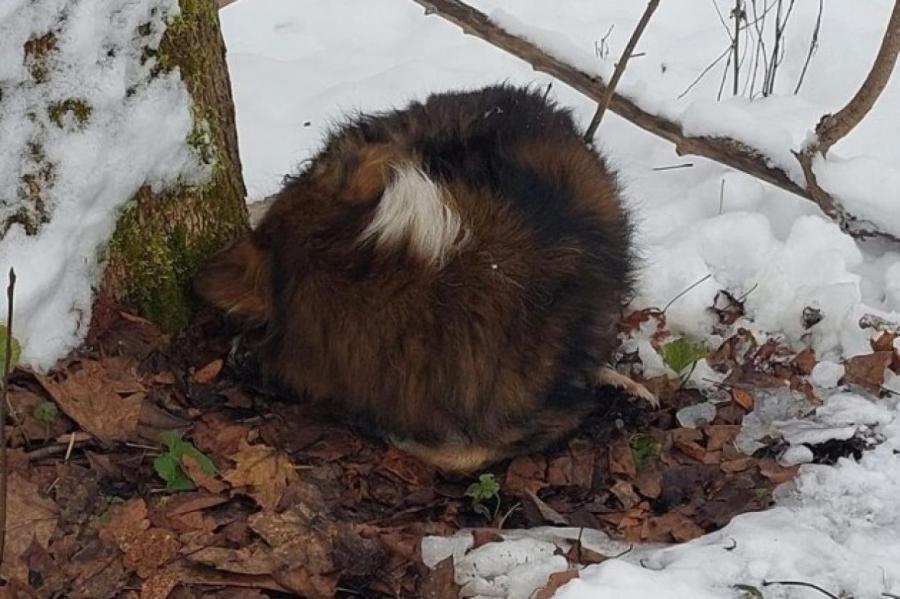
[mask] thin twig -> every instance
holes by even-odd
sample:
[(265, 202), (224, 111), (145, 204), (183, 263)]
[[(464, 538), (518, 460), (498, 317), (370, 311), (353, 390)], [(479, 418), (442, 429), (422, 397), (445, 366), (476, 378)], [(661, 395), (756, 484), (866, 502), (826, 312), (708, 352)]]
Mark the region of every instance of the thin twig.
[(735, 6), (732, 12), (734, 20), (734, 32), (732, 44), (733, 52), (733, 95), (737, 96), (739, 92), (740, 58), (739, 46), (740, 32), (740, 25), (742, 18), (746, 21), (745, 11), (743, 7), (743, 0), (735, 0)]
[(7, 309), (5, 351), (2, 385), (2, 400), (0, 400), (0, 563), (3, 562), (6, 532), (8, 467), (5, 428), (6, 430), (6, 404), (10, 371), (12, 362), (13, 301), (16, 278), (14, 269), (10, 268), (8, 276), (7, 299)]
[(694, 163), (684, 163), (682, 164), (672, 165), (660, 167), (655, 167), (650, 170), (658, 172), (679, 169), (695, 167)]
[(804, 80), (812, 58), (816, 51), (819, 45), (818, 38), (820, 32), (824, 6), (824, 0), (819, 0), (819, 4), (817, 17), (810, 42), (808, 53), (803, 66), (801, 72), (794, 90), (794, 95), (798, 94)]
[[(798, 184), (788, 173), (792, 165), (775, 165), (769, 157), (739, 141), (725, 137), (691, 136), (686, 134), (681, 124), (666, 117), (648, 112), (629, 99), (613, 92), (609, 104), (609, 109), (633, 124), (675, 145), (676, 154), (703, 156), (814, 202), (848, 234), (859, 239), (874, 237), (900, 242), (900, 237), (883, 230), (873, 223), (855, 217), (844, 209), (837, 200), (816, 185)], [(579, 69), (550, 54), (531, 42), (508, 32), (489, 19), (485, 14), (458, 0), (412, 0), (426, 9), (426, 15), (436, 15), (462, 28), (465, 33), (476, 37), (523, 60), (537, 70), (548, 74), (598, 102), (607, 96), (606, 87), (599, 77)], [(759, 16), (754, 8), (754, 25)]]
[(711, 278), (712, 274), (708, 274), (703, 277), (679, 293), (667, 303), (661, 312), (665, 313), (671, 305), (673, 305), (676, 301), (701, 284), (710, 278)]
[(659, 0), (649, 0), (644, 12), (629, 40), (606, 88), (606, 93), (599, 103), (596, 111), (584, 135), (584, 142), (591, 143), (602, 118), (609, 105), (619, 81), (633, 52), (653, 13), (659, 4)]
[(832, 599), (841, 599), (838, 596), (812, 583), (800, 581), (766, 581), (762, 581), (762, 586), (765, 587), (774, 585), (787, 586), (792, 586), (808, 588), (815, 590)]

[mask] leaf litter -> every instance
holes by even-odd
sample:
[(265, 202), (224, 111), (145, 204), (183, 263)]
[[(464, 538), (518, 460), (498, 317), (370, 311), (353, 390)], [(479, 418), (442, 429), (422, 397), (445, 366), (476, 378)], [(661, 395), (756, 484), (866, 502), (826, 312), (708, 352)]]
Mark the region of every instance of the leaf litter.
[[(119, 597), (412, 596), (450, 598), (461, 592), (452, 557), (429, 569), (422, 560), (422, 538), (473, 529), (476, 542), (456, 557), (502, 540), (506, 530), (552, 525), (596, 529), (621, 544), (685, 542), (724, 526), (737, 514), (769, 507), (774, 487), (792, 479), (798, 466), (778, 463), (785, 443), (772, 438), (750, 456), (740, 452), (734, 443), (761, 390), (790, 389), (816, 406), (817, 399), (808, 378), (818, 361), (811, 349), (795, 351), (772, 339), (761, 340), (735, 323), (738, 303), (723, 295), (716, 303), (721, 324), (731, 327), (719, 347), (707, 349), (671, 336), (661, 312), (649, 310), (628, 314), (621, 326), (623, 337), (641, 330), (673, 371), (681, 374), (702, 358), (723, 380), (702, 391), (666, 376), (642, 381), (657, 393), (662, 406), (654, 411), (607, 390), (597, 390), (601, 407), (573, 438), (542, 454), (520, 456), (469, 477), (445, 475), (382, 442), (292, 401), (252, 386), (246, 368), (232, 359), (229, 328), (216, 316), (202, 313), (180, 337), (169, 339), (144, 320), (111, 307), (100, 310), (88, 345), (47, 376), (17, 369), (11, 380), (9, 528), (2, 575), (26, 596)], [(872, 339), (872, 353), (847, 360), (843, 384), (883, 394), (886, 374), (900, 370), (892, 332), (880, 332)], [(615, 556), (571, 540), (555, 571), (547, 573), (535, 596), (547, 596), (578, 574), (580, 568)], [(858, 456), (867, 445), (857, 436), (810, 446), (814, 459), (827, 463), (843, 456)], [(690, 428), (679, 425), (678, 411), (706, 402), (713, 406), (711, 417)], [(640, 370), (640, 356), (623, 356), (619, 368)]]

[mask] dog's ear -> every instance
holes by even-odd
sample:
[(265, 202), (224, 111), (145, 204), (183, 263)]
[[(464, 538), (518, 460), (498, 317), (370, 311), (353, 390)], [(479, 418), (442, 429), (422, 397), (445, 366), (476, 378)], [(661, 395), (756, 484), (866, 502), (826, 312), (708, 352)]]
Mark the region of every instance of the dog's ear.
[(266, 252), (257, 246), (251, 238), (247, 237), (240, 240), (214, 256), (200, 271), (195, 279), (194, 287), (199, 296), (211, 304), (239, 319), (259, 324), (263, 324), (269, 320), (271, 308), (271, 272)]

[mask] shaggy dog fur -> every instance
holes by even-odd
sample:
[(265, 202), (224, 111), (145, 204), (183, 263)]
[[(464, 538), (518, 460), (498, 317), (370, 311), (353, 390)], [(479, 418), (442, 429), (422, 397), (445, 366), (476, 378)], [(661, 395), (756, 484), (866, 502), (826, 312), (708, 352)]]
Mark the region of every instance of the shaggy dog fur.
[(569, 112), (555, 106), (535, 90), (496, 86), (472, 92), (438, 94), (397, 112), (360, 116), (331, 135), (323, 149), (299, 175), (290, 178), (257, 228), (212, 260), (197, 278), (197, 290), (207, 300), (258, 330), (255, 348), (265, 376), (315, 402), (330, 402), (349, 416), (364, 419), (399, 446), (446, 470), (471, 471), (498, 459), (541, 448), (571, 432), (596, 405), (595, 383), (630, 385), (604, 366), (612, 351), (621, 308), (632, 286), (631, 228), (614, 175), (600, 156), (582, 141)]

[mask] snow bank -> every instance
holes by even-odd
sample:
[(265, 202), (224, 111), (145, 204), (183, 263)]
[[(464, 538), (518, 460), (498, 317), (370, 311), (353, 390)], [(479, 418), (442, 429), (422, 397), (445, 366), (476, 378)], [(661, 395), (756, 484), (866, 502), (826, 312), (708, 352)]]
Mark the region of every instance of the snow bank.
[[(74, 2), (67, 0), (4, 0), (0, 6), (0, 79), (0, 224), (19, 211), (36, 226), (44, 215), (50, 220), (31, 236), (21, 224), (14, 224), (0, 240), (0, 267), (5, 288), (8, 267), (17, 269), (15, 333), (23, 344), (23, 362), (45, 369), (83, 339), (90, 317), (92, 289), (101, 271), (97, 261), (114, 228), (118, 211), (143, 184), (158, 189), (178, 181), (198, 182), (205, 174), (185, 141), (192, 127), (189, 96), (177, 73), (150, 76), (156, 60), (146, 51), (158, 48), (167, 20), (178, 15), (177, 0), (134, 0), (126, 3)], [(26, 43), (51, 33), (53, 41), (48, 47), (26, 52)], [(44, 208), (37, 210), (34, 197), (39, 196)]]

